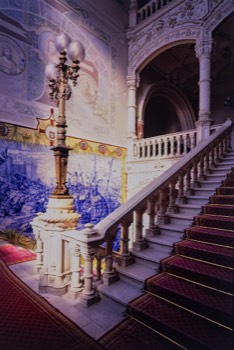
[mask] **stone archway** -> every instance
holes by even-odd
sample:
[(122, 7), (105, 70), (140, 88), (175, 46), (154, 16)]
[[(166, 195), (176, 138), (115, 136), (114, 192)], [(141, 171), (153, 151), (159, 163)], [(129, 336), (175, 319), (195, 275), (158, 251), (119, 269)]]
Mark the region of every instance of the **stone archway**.
[[(188, 100), (182, 91), (181, 91), (168, 82), (159, 82), (149, 86), (145, 89), (144, 94), (139, 102), (138, 114), (144, 125), (144, 137), (150, 137), (168, 133), (191, 129), (195, 128), (195, 122), (196, 120), (194, 112)], [(157, 122), (161, 122), (159, 127)]]

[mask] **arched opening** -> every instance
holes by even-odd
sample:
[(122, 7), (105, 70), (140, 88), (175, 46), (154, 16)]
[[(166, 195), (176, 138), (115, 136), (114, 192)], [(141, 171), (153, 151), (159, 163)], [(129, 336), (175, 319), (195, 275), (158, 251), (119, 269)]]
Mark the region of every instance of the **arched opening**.
[(146, 138), (165, 134), (181, 131), (181, 125), (177, 114), (174, 107), (170, 101), (167, 98), (157, 95), (150, 97), (145, 109), (144, 120), (144, 137)]

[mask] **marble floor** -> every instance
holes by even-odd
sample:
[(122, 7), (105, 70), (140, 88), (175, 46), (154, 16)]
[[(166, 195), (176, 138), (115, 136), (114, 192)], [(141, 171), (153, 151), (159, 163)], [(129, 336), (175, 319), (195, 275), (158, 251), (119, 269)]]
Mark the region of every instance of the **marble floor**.
[[(8, 266), (22, 281), (38, 294), (48, 301), (52, 305), (59, 310), (92, 337), (97, 340), (108, 331), (124, 319), (125, 306), (112, 301), (105, 297), (102, 297), (100, 301), (88, 307), (86, 307), (80, 303), (78, 299), (73, 299), (67, 295), (57, 296), (47, 293), (40, 293), (38, 290), (39, 275), (35, 275), (33, 272), (34, 261), (26, 262)], [(0, 245), (4, 244), (2, 241)]]

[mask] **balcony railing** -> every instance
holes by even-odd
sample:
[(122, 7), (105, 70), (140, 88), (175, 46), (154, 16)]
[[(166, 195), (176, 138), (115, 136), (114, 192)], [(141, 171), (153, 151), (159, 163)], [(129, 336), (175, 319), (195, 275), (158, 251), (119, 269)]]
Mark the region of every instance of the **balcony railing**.
[(146, 160), (158, 158), (164, 158), (180, 157), (186, 154), (192, 150), (197, 144), (197, 133), (196, 129), (192, 130), (170, 134), (162, 135), (150, 138), (138, 140), (134, 141), (133, 150), (134, 148), (134, 159), (141, 160)]
[(138, 10), (137, 15), (137, 24), (141, 23), (141, 22), (150, 17), (166, 6), (174, 0), (151, 0), (144, 6), (140, 9)]

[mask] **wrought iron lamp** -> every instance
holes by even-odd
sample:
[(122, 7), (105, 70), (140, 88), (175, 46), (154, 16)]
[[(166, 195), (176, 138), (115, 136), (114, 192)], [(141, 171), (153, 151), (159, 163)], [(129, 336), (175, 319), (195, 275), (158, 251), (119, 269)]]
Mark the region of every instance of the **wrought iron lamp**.
[[(54, 151), (55, 161), (56, 185), (50, 197), (57, 198), (65, 198), (70, 197), (69, 191), (66, 185), (67, 169), (68, 159), (71, 148), (66, 145), (66, 100), (70, 99), (72, 92), (69, 82), (70, 79), (75, 87), (77, 84), (78, 75), (80, 61), (84, 60), (85, 53), (84, 48), (79, 41), (70, 41), (70, 38), (66, 34), (62, 33), (57, 38), (56, 43), (56, 47), (59, 54), (59, 63), (49, 62), (45, 70), (45, 75), (49, 82), (49, 94), (52, 101), (54, 101), (59, 108), (59, 114), (57, 126), (57, 145), (51, 149)], [(68, 57), (72, 62), (72, 64), (67, 64)]]

